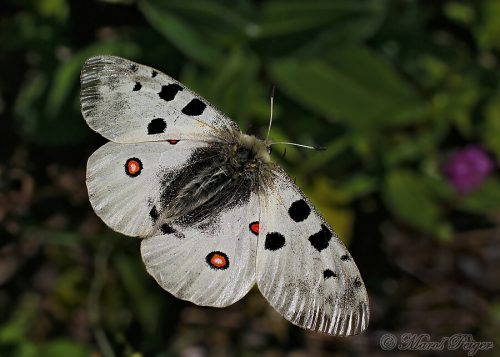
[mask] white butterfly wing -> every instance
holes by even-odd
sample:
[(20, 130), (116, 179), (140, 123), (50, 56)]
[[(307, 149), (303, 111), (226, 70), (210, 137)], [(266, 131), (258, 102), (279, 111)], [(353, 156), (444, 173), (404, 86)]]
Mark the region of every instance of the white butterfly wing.
[(198, 305), (221, 307), (230, 305), (243, 297), (255, 283), (255, 258), (257, 242), (259, 208), (257, 195), (252, 194), (247, 201), (240, 202), (230, 209), (219, 214), (214, 211), (215, 220), (209, 224), (203, 223), (196, 226), (184, 227), (175, 221), (171, 223), (162, 225), (161, 230), (158, 234), (142, 240), (141, 245), (141, 254), (147, 270), (163, 288), (178, 298), (190, 301)]
[(348, 251), (330, 227), (283, 170), (277, 168), (273, 187), (260, 196), (261, 217), (259, 242), (257, 252), (257, 267), (256, 278), (259, 289), (274, 308), (289, 321), (303, 328), (335, 335), (355, 335), (366, 329), (369, 318), (369, 311), (367, 294), (359, 272)]
[(172, 78), (154, 69), (119, 57), (109, 56), (97, 56), (86, 60), (81, 73), (81, 93), (80, 97), (82, 114), (90, 127), (111, 141), (123, 143), (136, 143), (134, 142), (192, 139), (213, 141), (220, 137), (221, 133), (230, 129), (239, 131), (237, 125), (200, 97)]
[(87, 186), (91, 205), (99, 217), (111, 228), (126, 235), (143, 237), (153, 234), (155, 217), (159, 215), (158, 202), (161, 196), (161, 190), (168, 182), (173, 173), (185, 170), (194, 151), (208, 144), (195, 141), (180, 141), (174, 144), (167, 142), (151, 142), (135, 144), (119, 144), (110, 142), (102, 146), (90, 156), (87, 166)]

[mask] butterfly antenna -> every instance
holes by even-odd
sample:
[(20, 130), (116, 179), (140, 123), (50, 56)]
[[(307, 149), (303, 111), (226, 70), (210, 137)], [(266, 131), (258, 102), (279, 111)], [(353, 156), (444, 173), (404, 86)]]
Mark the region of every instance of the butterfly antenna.
[[(268, 141), (272, 124), (273, 114), (273, 107), (275, 91), (276, 86), (274, 85), (273, 85), (271, 90), (270, 105), (270, 117), (268, 130), (266, 138), (266, 141)], [(315, 150), (326, 150), (326, 148), (324, 147), (318, 147), (300, 144), (288, 142), (274, 142), (269, 144), (269, 146), (277, 144), (282, 144), (295, 146), (302, 147)], [(284, 152), (283, 157), (286, 152), (286, 147)]]
[(276, 86), (274, 85), (273, 85), (271, 90), (270, 105), (270, 117), (268, 130), (266, 138), (266, 142), (267, 141), (269, 137), (272, 124), (273, 114), (273, 106), (275, 91)]
[(326, 147), (314, 146), (305, 145), (296, 143), (286, 142), (273, 142), (269, 144), (271, 145), (280, 144), (296, 146), (310, 149), (317, 150), (326, 150)]

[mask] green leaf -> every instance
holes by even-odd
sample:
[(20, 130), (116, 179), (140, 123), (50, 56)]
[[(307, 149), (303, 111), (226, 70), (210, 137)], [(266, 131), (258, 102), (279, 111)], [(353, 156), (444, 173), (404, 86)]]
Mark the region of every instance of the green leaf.
[(203, 0), (191, 1), (165, 0), (157, 3), (161, 5), (164, 10), (169, 12), (189, 19), (195, 26), (218, 32), (224, 32), (226, 36), (238, 36), (243, 33), (246, 26), (248, 26), (248, 21), (231, 7), (212, 1), (205, 1)]
[(469, 25), (474, 21), (475, 15), (473, 7), (469, 4), (462, 4), (455, 2), (449, 2), (444, 5), (444, 12), (446, 16), (455, 21), (463, 23)]
[(60, 21), (63, 21), (67, 19), (69, 12), (69, 3), (65, 0), (39, 0), (38, 2), (34, 2), (35, 6), (36, 6), (38, 11), (42, 16), (47, 17), (51, 17), (55, 18)]
[(500, 3), (496, 0), (484, 0), (480, 8), (480, 13), (478, 16), (482, 20), (477, 22), (477, 26), (474, 32), (481, 48), (483, 49), (500, 48), (500, 22), (497, 20), (500, 16)]
[(225, 60), (210, 79), (210, 92), (223, 109), (223, 111), (231, 117), (235, 118), (240, 126), (244, 127), (258, 102), (262, 102), (265, 97), (261, 96), (259, 82), (257, 78), (260, 66), (258, 60), (254, 54), (247, 51), (243, 51), (238, 48), (233, 51)]
[(330, 26), (305, 42), (293, 53), (298, 57), (313, 58), (331, 49), (335, 49), (359, 43), (373, 35), (378, 27), (382, 19), (381, 14), (370, 14), (366, 14), (366, 17), (350, 18), (338, 22)]
[(373, 35), (383, 20), (387, 1), (381, 0), (373, 0), (358, 2), (346, 0), (334, 1), (272, 1), (264, 3), (262, 10), (262, 18), (253, 24), (247, 26), (247, 36), (253, 39), (253, 44), (267, 56), (276, 58), (292, 53), (295, 57), (308, 58), (316, 58), (322, 55), (327, 51), (333, 49), (337, 50), (341, 46), (357, 44)]
[(45, 357), (65, 356), (78, 357), (84, 357), (89, 356), (90, 352), (85, 346), (76, 343), (70, 340), (60, 339), (56, 339), (46, 343), (40, 348), (38, 356)]
[(46, 74), (40, 73), (22, 87), (19, 92), (14, 105), (14, 113), (16, 117), (16, 125), (22, 133), (29, 137), (36, 137), (36, 134), (39, 129), (40, 119), (36, 104), (43, 95), (48, 85), (48, 80)]
[(425, 183), (415, 174), (410, 171), (402, 170), (395, 170), (387, 176), (382, 192), (384, 201), (391, 212), (396, 216), (401, 218), (411, 225), (422, 230), (435, 233), (440, 225), (440, 217), (441, 215), (440, 208)]
[(481, 95), (480, 89), (478, 87), (476, 80), (467, 78), (460, 75), (448, 75), (453, 78), (449, 86), (444, 92), (436, 94), (432, 101), (432, 114), (436, 121), (451, 121), (463, 136), (470, 139), (473, 138), (475, 128), (473, 122), (473, 111)]
[(211, 67), (217, 65), (223, 59), (222, 54), (216, 47), (204, 40), (202, 34), (198, 32), (180, 17), (174, 15), (157, 2), (144, 0), (139, 3), (139, 7), (142, 12), (151, 25), (175, 46), (188, 57), (195, 61), (206, 66)]
[(63, 272), (58, 278), (58, 283), (54, 291), (54, 294), (57, 298), (61, 304), (68, 305), (76, 305), (83, 298), (84, 294), (81, 290), (81, 286), (86, 278), (82, 270), (76, 267), (73, 269), (68, 269)]
[(496, 178), (490, 178), (482, 183), (480, 187), (476, 190), (464, 197), (459, 203), (458, 207), (463, 210), (477, 213), (500, 212), (500, 181)]
[(274, 61), (271, 67), (271, 73), (278, 85), (291, 97), (308, 108), (334, 121), (338, 121), (359, 129), (374, 129), (411, 123), (419, 120), (422, 103), (410, 86), (398, 77), (395, 71), (383, 60), (364, 49), (352, 49), (340, 51), (334, 55), (329, 56), (329, 60), (307, 60), (289, 59)]
[[(134, 43), (123, 41), (115, 41), (111, 42), (101, 43), (86, 48), (76, 53), (67, 61), (60, 64), (53, 73), (40, 73), (34, 76), (22, 89), (19, 93), (14, 106), (16, 125), (25, 138), (42, 145), (59, 145), (74, 144), (80, 142), (87, 132), (84, 120), (78, 114), (78, 91), (79, 73), (84, 61), (93, 55), (100, 54), (113, 54), (134, 57), (138, 52), (138, 48)], [(64, 135), (61, 135), (61, 128), (64, 128)]]
[(375, 191), (377, 187), (377, 183), (374, 177), (367, 176), (360, 173), (349, 177), (345, 180), (339, 183), (336, 188), (339, 197), (346, 202), (351, 202), (355, 199), (359, 199), (360, 197), (365, 196)]
[(39, 356), (37, 345), (35, 343), (26, 340), (19, 344), (16, 352), (14, 355), (18, 357), (35, 357)]
[(52, 230), (41, 228), (37, 225), (26, 225), (24, 232), (24, 237), (29, 237), (29, 239), (36, 239), (41, 241), (45, 245), (58, 245), (69, 246), (74, 244), (81, 239), (81, 235), (78, 232), (74, 231)]
[[(257, 33), (260, 38), (283, 36), (319, 28), (344, 22), (348, 19), (355, 19), (369, 17), (380, 10), (383, 1), (375, 1), (355, 2), (348, 0), (324, 1), (276, 1), (268, 2), (263, 6), (262, 15), (263, 19), (258, 29)], [(354, 22), (355, 25), (360, 23)]]
[(309, 172), (317, 169), (330, 163), (343, 152), (345, 152), (351, 144), (352, 137), (348, 135), (344, 135), (326, 145), (326, 150), (319, 155), (315, 155), (305, 162), (304, 161), (303, 166), (304, 170)]
[(484, 123), (481, 128), (481, 135), (483, 139), (483, 143), (498, 157), (500, 157), (500, 93), (498, 93), (492, 97), (489, 102), (485, 109), (485, 119)]
[(114, 263), (119, 273), (124, 286), (134, 302), (132, 308), (135, 312), (144, 329), (149, 332), (153, 332), (157, 326), (158, 308), (159, 310), (158, 303), (156, 296), (147, 294), (147, 287), (145, 278), (141, 263), (138, 264), (138, 260), (133, 260), (124, 254), (120, 254), (114, 258)]
[(0, 345), (15, 344), (21, 344), (26, 343), (26, 334), (37, 314), (39, 306), (39, 302), (33, 294), (26, 293), (20, 297), (20, 298), (12, 308), (13, 311), (6, 312), (5, 317), (9, 316), (9, 321), (4, 321), (0, 327)]
[(446, 135), (449, 129), (448, 123), (443, 120), (428, 121), (425, 126), (420, 126), (419, 129), (408, 134), (404, 133), (399, 133), (389, 140), (384, 140), (379, 144), (382, 149), (383, 157), (385, 166), (396, 166), (408, 161), (418, 162), (425, 157), (430, 157), (437, 154), (436, 148)]

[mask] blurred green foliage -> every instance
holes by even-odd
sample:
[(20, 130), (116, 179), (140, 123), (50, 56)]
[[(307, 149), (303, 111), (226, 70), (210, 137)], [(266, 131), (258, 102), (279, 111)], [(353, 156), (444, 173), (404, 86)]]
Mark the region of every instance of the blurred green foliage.
[[(499, 88), (500, 8), (498, 1), (297, 0), (241, 1), (122, 0), (94, 1), (72, 0), (3, 0), (0, 21), (0, 109), (2, 132), (7, 134), (2, 145), (1, 188), (20, 192), (3, 195), (0, 219), (4, 227), (0, 233), (16, 242), (9, 254), (18, 254), (20, 266), (11, 272), (4, 262), (0, 282), (10, 290), (0, 294), (0, 308), (7, 308), (0, 319), (0, 354), (24, 356), (84, 356), (98, 349), (103, 356), (120, 349), (125, 356), (140, 351), (157, 351), (175, 335), (179, 339), (167, 352), (177, 354), (197, 331), (175, 323), (182, 305), (147, 279), (134, 242), (113, 237), (93, 215), (85, 197), (84, 168), (86, 158), (103, 141), (88, 129), (79, 112), (79, 74), (83, 61), (94, 54), (114, 54), (160, 69), (189, 86), (235, 120), (243, 130), (264, 136), (269, 115), (270, 86), (277, 85), (272, 139), (327, 146), (326, 152), (311, 152), (287, 146), (286, 155), (274, 154), (346, 241), (362, 247), (380, 233), (385, 222), (438, 240), (442, 244), (454, 244), (463, 231), (463, 217), (473, 229), (496, 226), (500, 207), (500, 181), (495, 170), (479, 188), (467, 194), (459, 194), (441, 171), (451, 153), (472, 143), (482, 146), (496, 163), (500, 153), (500, 92)], [(33, 290), (24, 283), (11, 279), (25, 277), (26, 261), (42, 270), (32, 273), (43, 281)], [(92, 331), (63, 330), (69, 319), (81, 319), (70, 324), (88, 326)], [(248, 304), (243, 316), (266, 313)], [(367, 272), (367, 287), (378, 284)], [(41, 313), (33, 307), (41, 304), (49, 313)], [(90, 310), (88, 318), (73, 312)], [(360, 260), (371, 255), (359, 250)], [(79, 338), (63, 338), (66, 332)], [(39, 263), (49, 258), (49, 266)], [(363, 219), (374, 216), (375, 222)]]

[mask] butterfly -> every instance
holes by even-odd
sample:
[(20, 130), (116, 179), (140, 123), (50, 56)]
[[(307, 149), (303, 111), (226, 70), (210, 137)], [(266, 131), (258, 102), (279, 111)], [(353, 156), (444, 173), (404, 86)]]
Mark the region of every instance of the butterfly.
[(267, 301), (286, 319), (302, 328), (334, 335), (354, 335), (366, 330), (369, 319), (368, 294), (353, 259), (334, 231), (288, 175), (270, 159), (270, 142), (243, 133), (235, 123), (181, 83), (155, 69), (116, 56), (97, 56), (86, 60), (81, 73), (81, 111), (89, 127), (110, 141), (91, 154), (87, 164), (86, 182), (91, 205), (98, 216), (112, 229), (125, 235), (139, 237), (141, 241), (141, 255), (147, 271), (161, 287), (178, 298), (203, 306), (225, 307), (241, 299), (256, 284)]

